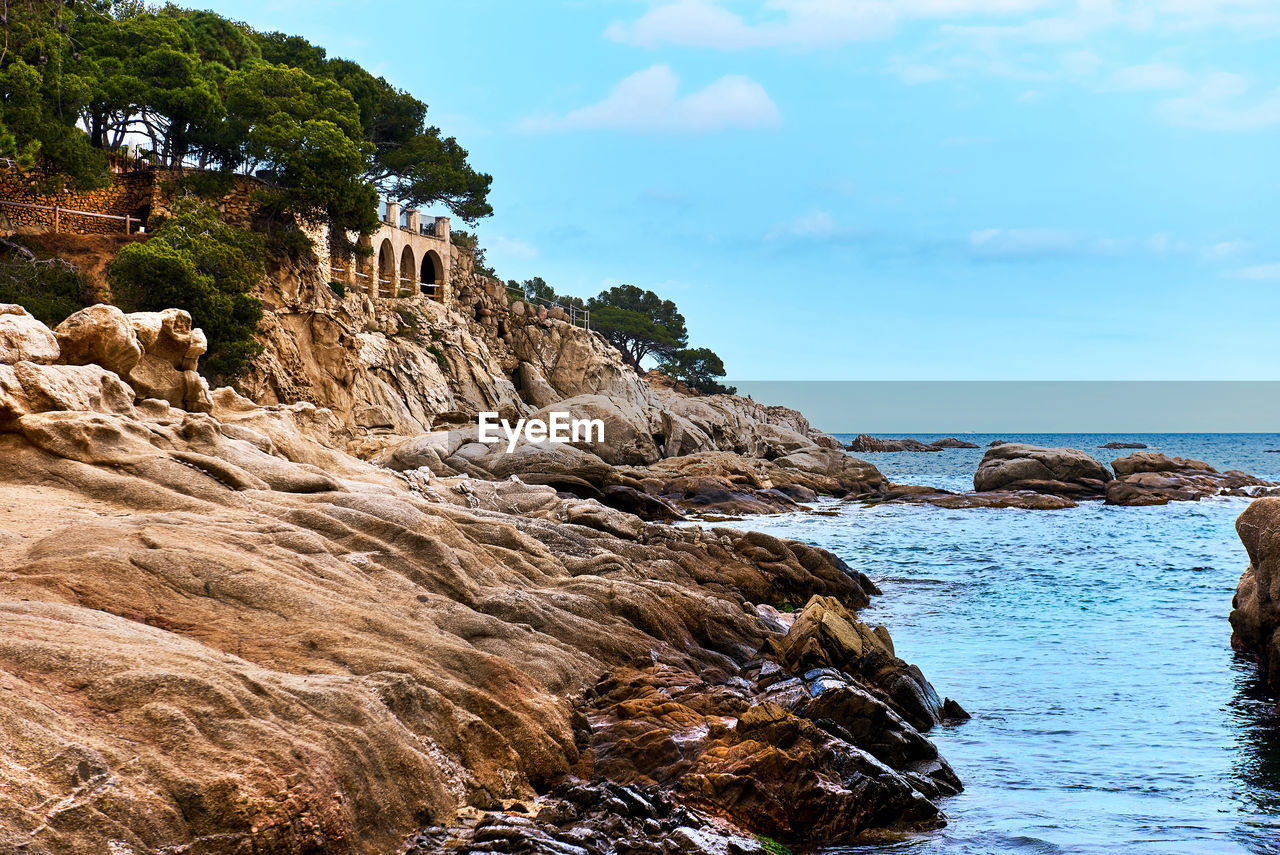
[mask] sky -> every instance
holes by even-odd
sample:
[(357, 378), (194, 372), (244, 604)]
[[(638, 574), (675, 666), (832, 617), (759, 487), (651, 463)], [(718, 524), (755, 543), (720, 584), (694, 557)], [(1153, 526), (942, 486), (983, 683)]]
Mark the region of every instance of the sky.
[(493, 175), (493, 215), (476, 228), (502, 278), (543, 277), (561, 292), (588, 296), (625, 281), (674, 299), (687, 318), (691, 342), (721, 354), (731, 380), (1270, 380), (1280, 377), (1280, 53), (1280, 0), (550, 0), (332, 2), (328, 0), (222, 0), (202, 5), (261, 29), (296, 33), (359, 63), (430, 104), (429, 119), (469, 149), (474, 166)]

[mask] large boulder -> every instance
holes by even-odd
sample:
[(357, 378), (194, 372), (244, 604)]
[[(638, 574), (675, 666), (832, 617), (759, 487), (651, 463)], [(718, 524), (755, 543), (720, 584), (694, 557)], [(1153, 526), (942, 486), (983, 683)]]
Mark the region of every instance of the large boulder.
[(0, 304), (0, 365), (11, 365), (22, 361), (49, 365), (59, 359), (59, 343), (53, 333), (41, 322), (29, 314), (22, 306), (14, 304)]
[(1117, 478), (1106, 485), (1106, 500), (1107, 504), (1133, 506), (1162, 505), (1172, 501), (1197, 501), (1202, 498), (1218, 495), (1257, 496), (1279, 489), (1279, 485), (1236, 470), (1220, 473), (1206, 462), (1178, 457), (1170, 458), (1158, 452), (1137, 452), (1112, 462)]
[(113, 305), (97, 304), (72, 314), (54, 329), (61, 351), (60, 362), (71, 365), (96, 364), (126, 378), (143, 357), (143, 349), (133, 325), (123, 311)]
[(133, 415), (134, 391), (116, 375), (96, 365), (76, 366), (38, 364), (24, 361), (11, 365), (0, 365), (0, 431), (13, 430), (21, 418), (34, 414), (63, 411), (89, 412)]
[(1231, 641), (1233, 647), (1257, 656), (1263, 676), (1274, 693), (1280, 695), (1280, 499), (1264, 498), (1253, 502), (1237, 520), (1236, 530), (1248, 553), (1249, 564), (1238, 583), (1229, 620), (1233, 631)]
[(141, 398), (151, 398), (165, 401), (173, 406), (196, 412), (208, 412), (213, 408), (208, 385), (195, 370), (199, 359), (207, 351), (207, 340), (201, 330), (193, 328), (190, 314), (181, 309), (168, 309), (161, 312), (134, 313), (126, 316), (143, 351), (143, 356), (127, 374), (127, 379)]
[(1108, 482), (1112, 480), (1111, 472), (1101, 463), (1082, 451), (1064, 448), (1046, 448), (1017, 443), (1006, 443), (991, 448), (985, 453), (974, 476), (974, 489), (979, 492), (996, 491), (1026, 490), (1071, 498), (1102, 498)]
[(597, 421), (604, 427), (582, 432), (583, 438), (570, 442), (575, 447), (591, 453), (610, 464), (631, 465), (643, 465), (656, 462), (663, 456), (654, 441), (654, 426), (650, 420), (652, 412), (626, 399), (616, 399), (600, 395), (579, 395), (555, 403), (532, 414), (529, 418), (549, 421), (554, 413), (568, 413), (571, 420)]

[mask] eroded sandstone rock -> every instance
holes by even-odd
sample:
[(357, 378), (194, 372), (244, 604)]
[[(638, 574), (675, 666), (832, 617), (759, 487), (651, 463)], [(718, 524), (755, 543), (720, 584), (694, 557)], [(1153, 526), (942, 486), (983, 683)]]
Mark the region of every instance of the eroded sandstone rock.
[(41, 364), (49, 364), (57, 361), (59, 354), (58, 340), (46, 326), (27, 312), (22, 306), (14, 304), (0, 304), (0, 365), (10, 365), (23, 361)]

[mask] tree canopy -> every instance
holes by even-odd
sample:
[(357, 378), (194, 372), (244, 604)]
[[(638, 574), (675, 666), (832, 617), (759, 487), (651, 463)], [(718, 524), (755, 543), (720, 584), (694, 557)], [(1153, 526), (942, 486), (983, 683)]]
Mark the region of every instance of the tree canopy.
[(225, 224), (214, 208), (195, 199), (180, 200), (147, 241), (125, 246), (106, 269), (114, 302), (126, 311), (155, 311), (176, 307), (190, 312), (193, 325), (203, 330), (209, 342), (204, 369), (214, 377), (235, 377), (262, 348), (253, 338), (263, 314), (262, 303), (250, 293), (264, 273), (261, 235)]
[(602, 292), (588, 301), (592, 326), (620, 351), (631, 365), (639, 370), (643, 359), (650, 356), (660, 359), (667, 358), (687, 344), (688, 336), (684, 317), (672, 301), (663, 299), (653, 292), (625, 283)]
[(328, 218), (341, 227), (367, 232), (376, 226), (376, 193), (416, 206), (442, 204), (468, 223), (493, 213), (487, 199), (492, 177), (474, 170), (459, 142), (427, 122), (427, 105), (349, 60), (329, 58), (324, 50), (297, 36), (260, 32), (212, 12), (187, 10), (171, 5), (154, 9), (134, 0), (12, 0), (3, 23), (5, 46), (0, 52), (0, 152), (29, 166), (35, 163), (83, 188), (103, 183), (107, 173), (104, 153), (132, 140), (145, 139), (157, 164), (172, 167), (186, 165), (216, 170), (260, 172), (279, 188), (271, 201), (281, 209), (315, 219)]
[(721, 358), (707, 347), (677, 350), (658, 364), (658, 369), (669, 376), (684, 383), (697, 390), (707, 394), (736, 394), (736, 387), (725, 386), (718, 382), (726, 373)]

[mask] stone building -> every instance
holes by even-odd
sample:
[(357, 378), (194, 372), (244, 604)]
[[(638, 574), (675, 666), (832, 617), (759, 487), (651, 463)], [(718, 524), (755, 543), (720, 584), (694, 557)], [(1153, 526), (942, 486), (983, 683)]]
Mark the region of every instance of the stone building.
[[(311, 239), (323, 276), (357, 292), (384, 299), (420, 296), (452, 304), (453, 270), (467, 251), (451, 244), (449, 217), (435, 217), (424, 222), (420, 212), (389, 201), (376, 232), (368, 237), (348, 234), (347, 239), (363, 248), (347, 258), (332, 251), (329, 227), (298, 224)], [(0, 234), (56, 232), (76, 234), (127, 234), (144, 231), (152, 215), (164, 216), (182, 192), (183, 173), (155, 168), (114, 168), (109, 186), (89, 192), (43, 187), (33, 176), (0, 164)], [(212, 202), (228, 224), (249, 226), (259, 208), (254, 195), (268, 184), (253, 176), (234, 175), (227, 193)]]

